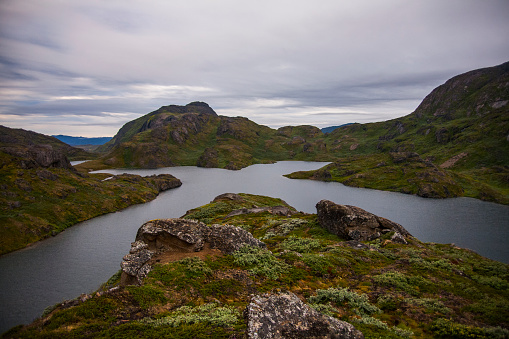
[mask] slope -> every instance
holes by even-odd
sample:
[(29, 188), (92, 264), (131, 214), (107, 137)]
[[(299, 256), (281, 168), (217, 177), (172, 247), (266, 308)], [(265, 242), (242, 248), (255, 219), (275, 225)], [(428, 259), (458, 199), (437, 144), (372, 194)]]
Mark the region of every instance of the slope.
[(431, 197), (469, 196), (508, 204), (509, 198), (509, 62), (499, 66), (472, 71), (452, 78), (431, 92), (414, 112), (404, 117), (384, 122), (368, 124), (355, 124), (336, 129), (325, 137), (327, 144), (339, 149), (341, 154), (335, 163), (313, 173), (295, 173), (290, 177), (340, 181), (348, 185), (391, 190)]
[[(145, 224), (152, 240), (158, 247), (157, 252), (140, 239), (141, 227), (129, 254), (124, 257), (123, 270), (116, 274), (96, 293), (49, 307), (42, 316), (30, 325), (17, 327), (6, 333), (5, 338), (57, 337), (216, 338), (266, 338), (277, 333), (262, 333), (277, 326), (295, 329), (292, 338), (324, 335), (323, 323), (313, 323), (308, 327), (302, 326), (312, 311), (303, 312), (294, 304), (283, 309), (277, 303), (266, 309), (260, 301), (264, 298), (291, 295), (324, 316), (351, 323), (367, 338), (508, 338), (509, 266), (482, 257), (470, 251), (448, 244), (424, 243), (408, 235), (402, 239), (391, 232), (370, 241), (359, 241), (342, 238), (325, 230), (320, 214), (301, 214), (280, 199), (246, 194), (223, 194), (209, 204), (191, 210), (181, 219), (153, 220)], [(193, 230), (199, 220), (204, 223), (200, 227), (211, 230), (226, 227), (238, 233), (252, 233), (259, 245), (245, 245), (229, 254), (197, 242)], [(126, 260), (141, 259), (141, 254), (153, 254), (150, 271), (139, 284), (125, 285), (120, 277), (127, 271)], [(157, 235), (160, 230), (155, 225), (174, 224), (178, 221), (183, 227), (170, 234)], [(266, 322), (253, 324), (249, 317), (257, 310), (266, 314)], [(286, 324), (275, 320), (282, 314), (291, 316)], [(204, 248), (195, 252), (183, 246), (195, 247), (200, 244)], [(177, 242), (175, 236), (182, 233), (184, 241)], [(228, 232), (224, 239), (226, 244), (232, 235)], [(275, 212), (286, 209), (286, 215)]]

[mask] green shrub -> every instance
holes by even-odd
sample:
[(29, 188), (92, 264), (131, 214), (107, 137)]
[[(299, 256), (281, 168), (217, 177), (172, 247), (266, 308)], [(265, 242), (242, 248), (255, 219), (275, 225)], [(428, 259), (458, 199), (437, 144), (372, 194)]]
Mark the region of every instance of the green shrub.
[(496, 276), (488, 276), (474, 275), (473, 274), (472, 279), (480, 284), (489, 286), (495, 289), (501, 290), (505, 290), (509, 289), (509, 283), (505, 280)]
[(265, 276), (270, 279), (277, 280), (288, 267), (288, 265), (282, 261), (277, 259), (271, 251), (259, 247), (246, 245), (237, 251), (233, 253), (234, 261), (235, 264), (248, 268), (250, 273), (256, 275)]
[(139, 322), (155, 326), (165, 326), (176, 327), (184, 324), (207, 323), (215, 326), (230, 327), (237, 323), (240, 317), (240, 312), (232, 307), (219, 307), (219, 303), (209, 303), (197, 307), (183, 306), (174, 311), (168, 316), (157, 319), (145, 318)]
[(418, 295), (420, 292), (420, 288), (427, 287), (430, 285), (429, 281), (419, 276), (406, 276), (399, 272), (387, 272), (376, 276), (372, 279), (378, 284), (388, 286), (392, 286), (409, 294), (414, 295)]
[(312, 304), (324, 304), (332, 302), (339, 306), (347, 304), (349, 308), (359, 315), (370, 315), (376, 313), (381, 313), (381, 310), (377, 307), (369, 302), (368, 296), (365, 294), (359, 294), (354, 291), (351, 291), (347, 288), (330, 288), (325, 290), (320, 289), (316, 291), (316, 295), (310, 297), (308, 301)]
[(451, 311), (451, 309), (447, 307), (439, 300), (431, 298), (423, 298), (419, 299), (409, 298), (410, 299), (405, 299), (406, 302), (413, 305), (421, 306), (425, 308), (427, 312), (436, 312), (444, 314), (452, 312)]
[(496, 339), (509, 338), (509, 330), (498, 327), (492, 328), (483, 328), (455, 323), (446, 319), (440, 318), (433, 322), (430, 328), (431, 332), (438, 338), (462, 339), (467, 338), (485, 338)]

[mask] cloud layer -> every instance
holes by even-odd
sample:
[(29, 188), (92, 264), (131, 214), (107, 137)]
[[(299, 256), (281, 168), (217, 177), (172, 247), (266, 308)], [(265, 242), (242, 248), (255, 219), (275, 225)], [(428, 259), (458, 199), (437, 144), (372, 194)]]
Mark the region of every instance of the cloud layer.
[(509, 56), (509, 1), (427, 0), (349, 1), (323, 0), (318, 2), (281, 0), (242, 2), (230, 0), (112, 1), (5, 0), (0, 3), (0, 124), (29, 129), (48, 134), (64, 134), (88, 136), (113, 135), (126, 122), (167, 104), (186, 104), (192, 101), (206, 101), (221, 115), (245, 116), (258, 123), (276, 127), (287, 125), (310, 124), (322, 127), (351, 122), (365, 122), (386, 120), (410, 113), (431, 90), (453, 76), (477, 68), (492, 66), (505, 62)]

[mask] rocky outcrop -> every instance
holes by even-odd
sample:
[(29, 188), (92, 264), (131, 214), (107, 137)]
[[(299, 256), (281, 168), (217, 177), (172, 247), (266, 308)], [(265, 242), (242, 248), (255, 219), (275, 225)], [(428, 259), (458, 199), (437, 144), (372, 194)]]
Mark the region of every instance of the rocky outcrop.
[(287, 206), (270, 206), (268, 207), (264, 207), (246, 208), (235, 210), (229, 213), (225, 218), (229, 218), (235, 216), (246, 214), (259, 213), (267, 212), (271, 214), (283, 216), (290, 216), (299, 212)]
[(179, 218), (173, 219), (160, 219), (147, 222), (140, 227), (137, 233), (135, 241), (131, 245), (130, 252), (123, 259), (121, 266), (122, 271), (121, 284), (125, 285), (136, 284), (141, 284), (143, 279), (152, 269), (152, 263), (156, 261), (158, 257), (169, 252), (181, 252), (185, 253), (200, 252), (205, 248), (216, 249), (224, 253), (232, 253), (239, 249), (246, 244), (251, 246), (266, 247), (264, 243), (254, 238), (252, 234), (238, 227), (230, 225), (216, 225), (208, 226), (199, 221)]
[(399, 234), (394, 238), (396, 239), (412, 236), (409, 232), (400, 225), (387, 219), (375, 215), (355, 206), (334, 204), (336, 203), (326, 200), (322, 200), (316, 205), (319, 224), (330, 232), (348, 240), (367, 241), (373, 240), (388, 232), (395, 232)]
[(19, 166), (24, 169), (37, 168), (59, 168), (72, 169), (70, 162), (64, 154), (53, 149), (52, 145), (31, 145), (27, 147), (2, 147), (1, 150), (6, 153), (19, 158)]
[(254, 296), (245, 311), (245, 316), (248, 324), (247, 333), (248, 338), (333, 338), (358, 339), (364, 338), (363, 334), (352, 325), (346, 322), (322, 314), (305, 304), (294, 293), (282, 293), (280, 294), (267, 294)]
[(212, 168), (218, 167), (219, 166), (218, 155), (218, 151), (213, 148), (206, 148), (203, 153), (199, 158), (197, 162), (197, 167)]

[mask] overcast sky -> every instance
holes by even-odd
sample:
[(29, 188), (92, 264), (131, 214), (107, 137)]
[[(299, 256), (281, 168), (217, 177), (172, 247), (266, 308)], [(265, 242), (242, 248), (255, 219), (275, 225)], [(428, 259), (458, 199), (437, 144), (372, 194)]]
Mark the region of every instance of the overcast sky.
[(228, 0), (107, 0), (68, 1), (60, 0), (0, 0), (0, 125), (28, 129), (47, 134), (65, 134), (79, 136), (112, 136), (125, 123), (165, 105), (205, 101), (220, 115), (247, 117), (255, 122), (273, 127), (307, 124), (323, 127), (351, 122), (371, 122), (391, 119), (411, 113), (428, 93), (451, 77), (470, 70), (497, 65), (509, 60), (509, 0), (354, 0), (264, 0), (250, 1)]

